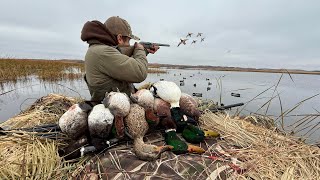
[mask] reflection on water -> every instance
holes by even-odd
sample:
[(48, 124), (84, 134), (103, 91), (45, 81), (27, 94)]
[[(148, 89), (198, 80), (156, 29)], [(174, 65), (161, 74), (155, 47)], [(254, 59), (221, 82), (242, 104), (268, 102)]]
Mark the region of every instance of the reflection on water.
[[(247, 114), (254, 113), (271, 115), (277, 119), (281, 113), (281, 105), (283, 112), (292, 109), (299, 102), (320, 92), (320, 79), (318, 75), (311, 75), (293, 74), (291, 79), (289, 75), (283, 75), (277, 89), (274, 88), (281, 76), (281, 74), (247, 72), (231, 72), (195, 70), (181, 70), (176, 69), (168, 70), (168, 74), (149, 74), (147, 78), (144, 82), (155, 82), (161, 79), (175, 82), (180, 87), (182, 91), (189, 94), (196, 93), (202, 93), (202, 99), (211, 99), (220, 104), (228, 105), (242, 102), (247, 104), (239, 108), (242, 114)], [(3, 121), (13, 116), (31, 104), (37, 99), (50, 93), (57, 93), (65, 95), (90, 99), (90, 95), (85, 83), (82, 78), (70, 81), (45, 82), (41, 82), (33, 76), (23, 81), (8, 83), (4, 84), (0, 94), (15, 89), (13, 91), (0, 96), (0, 113), (1, 111), (0, 121)], [(315, 131), (309, 139), (313, 140), (317, 140), (320, 134), (317, 130), (318, 117), (320, 109), (319, 95), (304, 102), (287, 115), (284, 119), (285, 126), (291, 125), (301, 119), (303, 115), (313, 114), (313, 118), (309, 118), (306, 122), (301, 124), (297, 129), (302, 129), (308, 126), (310, 127), (298, 133), (303, 136), (309, 130), (313, 128), (306, 136)], [(240, 94), (240, 97), (231, 96), (231, 93), (235, 93)], [(143, 83), (135, 84), (138, 86)], [(267, 105), (270, 100), (270, 106)]]

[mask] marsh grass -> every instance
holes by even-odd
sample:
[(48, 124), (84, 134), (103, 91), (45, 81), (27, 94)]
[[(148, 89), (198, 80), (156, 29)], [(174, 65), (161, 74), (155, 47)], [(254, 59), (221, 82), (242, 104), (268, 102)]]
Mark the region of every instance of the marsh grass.
[(31, 76), (36, 76), (39, 80), (48, 81), (53, 81), (65, 79), (77, 79), (81, 77), (84, 72), (84, 67), (83, 63), (79, 63), (75, 62), (59, 60), (43, 60), (21, 59), (6, 59), (2, 58), (0, 61), (0, 82), (15, 82), (21, 79), (27, 79)]
[[(8, 82), (15, 83), (19, 80), (27, 80), (32, 77), (37, 77), (40, 81), (53, 82), (64, 80), (75, 80), (83, 78), (85, 71), (84, 67), (84, 63), (80, 61), (62, 60), (46, 60), (20, 59), (4, 58), (0, 58), (0, 86)], [(168, 73), (165, 71), (153, 66), (149, 66), (148, 73)]]

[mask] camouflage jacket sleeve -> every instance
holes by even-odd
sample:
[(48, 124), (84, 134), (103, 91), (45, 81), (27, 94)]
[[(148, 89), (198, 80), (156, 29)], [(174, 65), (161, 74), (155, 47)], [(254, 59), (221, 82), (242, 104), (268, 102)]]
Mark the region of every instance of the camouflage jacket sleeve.
[(145, 51), (142, 49), (136, 48), (133, 53), (133, 57), (129, 57), (120, 53), (118, 50), (112, 47), (111, 47), (104, 49), (104, 51), (100, 56), (99, 60), (101, 61), (100, 64), (101, 64), (100, 71), (111, 77), (120, 81), (124, 81), (132, 83), (138, 83), (143, 81), (146, 79), (147, 75), (148, 64)]

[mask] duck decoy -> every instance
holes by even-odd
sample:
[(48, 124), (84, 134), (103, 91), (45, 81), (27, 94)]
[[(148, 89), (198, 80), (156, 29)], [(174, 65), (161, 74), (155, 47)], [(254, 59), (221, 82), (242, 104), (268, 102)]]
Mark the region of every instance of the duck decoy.
[(180, 83), (183, 83), (184, 81), (185, 80), (180, 80)]
[(164, 79), (160, 79), (160, 81), (164, 81)]
[(192, 95), (198, 97), (202, 97), (202, 93), (192, 93)]
[(211, 87), (207, 87), (207, 91), (211, 90)]
[(209, 81), (211, 79), (207, 78), (206, 77), (206, 81)]
[(238, 93), (231, 93), (231, 96), (238, 97), (240, 97), (240, 94)]
[(212, 85), (212, 83), (210, 82), (208, 82), (208, 85)]
[(196, 87), (196, 83), (192, 85), (194, 86), (195, 87)]
[(184, 82), (180, 82), (180, 86), (184, 86), (185, 85)]
[(187, 78), (183, 77), (183, 80)]

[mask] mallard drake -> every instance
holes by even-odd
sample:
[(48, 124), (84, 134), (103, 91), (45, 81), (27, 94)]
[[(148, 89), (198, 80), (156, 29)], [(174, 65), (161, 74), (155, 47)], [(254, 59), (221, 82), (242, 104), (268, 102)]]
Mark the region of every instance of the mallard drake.
[(173, 147), (168, 145), (164, 146), (157, 146), (149, 144), (145, 144), (143, 140), (144, 135), (145, 135), (149, 128), (148, 124), (145, 118), (145, 109), (137, 104), (131, 104), (130, 111), (128, 115), (126, 116), (124, 120), (129, 133), (134, 140), (134, 151), (136, 155), (139, 159), (144, 160), (152, 161), (156, 159), (160, 156), (162, 152), (167, 151), (173, 148)]
[(88, 117), (88, 126), (90, 134), (91, 137), (102, 138), (107, 138), (109, 135), (113, 124), (114, 118), (113, 114), (112, 114), (108, 108), (105, 108), (104, 104), (99, 104), (95, 106), (94, 106)]
[[(174, 147), (172, 151), (174, 153), (179, 154), (188, 152), (193, 153), (193, 152), (198, 153), (202, 153), (204, 150), (199, 147), (191, 145), (189, 145), (179, 138), (176, 133), (176, 126), (171, 116), (170, 108), (170, 104), (159, 98), (155, 98), (155, 102), (154, 107), (156, 113), (160, 118), (160, 123), (165, 129), (165, 143)], [(185, 139), (187, 140), (191, 139), (192, 142), (198, 142), (195, 140), (200, 140), (204, 136), (199, 137), (198, 138), (196, 133), (200, 134), (199, 132), (193, 131), (188, 131), (189, 128), (182, 132), (186, 134), (182, 136), (187, 138)]]
[(167, 129), (165, 135), (165, 140), (166, 144), (173, 146), (172, 152), (176, 154), (181, 154), (189, 152), (190, 153), (196, 153), (201, 154), (205, 152), (206, 151), (202, 148), (201, 147), (189, 144), (188, 144), (180, 139), (177, 135), (175, 129)]
[(130, 98), (133, 102), (138, 104), (144, 108), (146, 113), (146, 118), (149, 123), (154, 125), (154, 126), (158, 125), (159, 121), (159, 117), (157, 117), (154, 113), (154, 99), (155, 99), (153, 95), (149, 90), (145, 89), (140, 89), (142, 90), (138, 90), (135, 94), (131, 94)]
[(130, 108), (130, 102), (129, 98), (125, 93), (117, 92), (109, 92), (111, 93), (106, 93), (103, 103), (107, 109), (108, 107), (110, 111), (114, 116), (115, 117), (114, 119), (115, 129), (116, 127), (117, 138), (121, 139), (122, 138), (124, 137), (124, 127), (123, 118), (129, 114)]
[(200, 116), (201, 115), (199, 110), (198, 109), (198, 103), (193, 97), (188, 94), (184, 93), (181, 93), (181, 95), (179, 103), (181, 111), (186, 115), (191, 117), (197, 121), (199, 121), (198, 120)]
[(88, 116), (88, 112), (92, 109), (93, 105), (88, 102), (83, 102), (81, 103), (72, 105), (60, 118), (58, 123), (60, 128), (62, 132), (66, 134), (72, 139), (77, 140), (80, 136), (84, 135), (88, 128), (88, 124), (87, 120)]

